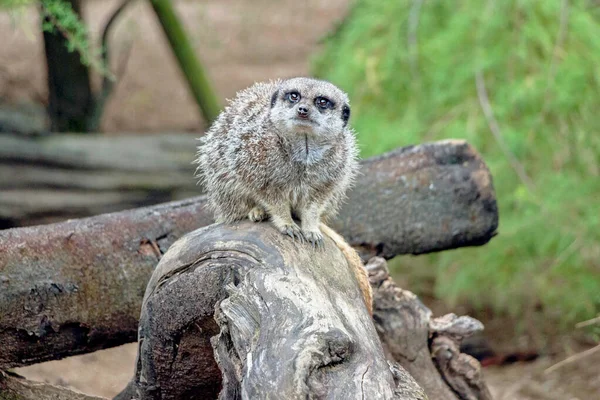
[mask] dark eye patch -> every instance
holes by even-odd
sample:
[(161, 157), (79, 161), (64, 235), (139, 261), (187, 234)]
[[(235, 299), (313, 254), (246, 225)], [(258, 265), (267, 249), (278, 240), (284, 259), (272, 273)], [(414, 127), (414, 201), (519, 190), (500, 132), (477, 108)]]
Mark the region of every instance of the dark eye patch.
[(271, 101), (271, 108), (273, 108), (277, 100), (279, 94), (279, 90), (277, 90), (272, 94)]
[(349, 106), (345, 104), (342, 108), (342, 119), (344, 122), (344, 126), (346, 126), (350, 116), (350, 108)]
[(327, 98), (322, 96), (317, 96), (319, 97), (316, 97), (314, 102), (315, 104), (318, 108), (323, 110), (328, 109), (333, 109), (335, 105), (332, 101)]

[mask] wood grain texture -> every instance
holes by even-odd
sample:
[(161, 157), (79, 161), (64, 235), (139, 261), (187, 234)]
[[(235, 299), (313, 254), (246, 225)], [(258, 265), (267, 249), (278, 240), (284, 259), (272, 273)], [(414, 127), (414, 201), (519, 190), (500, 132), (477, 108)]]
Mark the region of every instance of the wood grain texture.
[(484, 379), (480, 363), (472, 357), (459, 351), (459, 347), (462, 340), (482, 330), (484, 326), (477, 320), (467, 316), (458, 317), (452, 313), (434, 319), (431, 312), (412, 292), (399, 288), (391, 278), (385, 260), (376, 256), (366, 264), (374, 297), (374, 310), (373, 319), (387, 357), (403, 366), (416, 380), (430, 399), (459, 400), (491, 400), (491, 395)]
[(473, 318), (451, 314), (435, 318), (413, 293), (399, 288), (389, 276), (385, 259), (375, 256), (366, 265), (374, 294), (374, 314), (371, 318), (361, 298), (361, 293), (351, 268), (337, 246), (328, 237), (323, 251), (297, 244), (277, 232), (270, 224), (244, 222), (233, 225), (214, 225), (192, 232), (176, 242), (165, 255), (154, 272), (146, 291), (140, 321), (138, 357), (134, 377), (128, 387), (114, 400), (149, 399), (300, 399), (309, 398), (332, 399), (404, 399), (491, 400), (478, 361), (458, 350), (461, 340), (483, 329), (482, 324)]

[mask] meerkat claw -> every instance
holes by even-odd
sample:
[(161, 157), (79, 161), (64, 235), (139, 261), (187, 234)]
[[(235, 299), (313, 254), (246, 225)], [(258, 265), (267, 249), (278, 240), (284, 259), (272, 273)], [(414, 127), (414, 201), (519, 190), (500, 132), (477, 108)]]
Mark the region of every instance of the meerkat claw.
[(303, 234), (299, 227), (294, 225), (285, 225), (281, 231), (285, 234), (289, 236), (294, 240), (298, 240), (303, 243), (305, 239)]
[(310, 231), (308, 232), (304, 232), (304, 235), (307, 241), (314, 247), (320, 249), (324, 248), (324, 240), (323, 236), (320, 232)]

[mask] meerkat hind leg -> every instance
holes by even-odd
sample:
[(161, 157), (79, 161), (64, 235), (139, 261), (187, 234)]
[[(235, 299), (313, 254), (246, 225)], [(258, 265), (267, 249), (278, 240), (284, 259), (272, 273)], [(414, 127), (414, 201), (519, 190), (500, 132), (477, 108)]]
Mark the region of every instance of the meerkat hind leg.
[(304, 239), (305, 239), (299, 226), (293, 221), (289, 204), (281, 202), (280, 204), (266, 205), (265, 209), (275, 227), (282, 233), (287, 235), (304, 243)]
[(322, 207), (317, 204), (312, 204), (303, 210), (299, 210), (302, 232), (306, 240), (311, 243), (315, 247), (322, 248), (324, 244), (324, 237), (320, 229), (321, 217)]

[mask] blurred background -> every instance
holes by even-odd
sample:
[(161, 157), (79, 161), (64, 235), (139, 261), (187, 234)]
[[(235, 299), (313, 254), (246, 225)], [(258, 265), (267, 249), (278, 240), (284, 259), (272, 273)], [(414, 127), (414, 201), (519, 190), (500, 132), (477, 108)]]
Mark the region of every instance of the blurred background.
[[(0, 229), (38, 224), (197, 196), (192, 163), (195, 142), (227, 98), (256, 81), (308, 74), (332, 81), (349, 93), (353, 109), (352, 124), (358, 134), (362, 157), (368, 157), (399, 147), (447, 138), (464, 138), (479, 151), (492, 173), (500, 210), (499, 235), (483, 247), (458, 249), (430, 255), (398, 257), (390, 262), (397, 284), (416, 293), (437, 315), (448, 312), (472, 315), (486, 324), (485, 334), (466, 349), (482, 360), (486, 379), (497, 399), (600, 399), (600, 351), (596, 351), (600, 335), (600, 2), (591, 0), (422, 1), (372, 0), (231, 0), (127, 2), (108, 0), (0, 0)], [(111, 396), (121, 390), (133, 372), (135, 345), (127, 346), (18, 370), (27, 377), (73, 387), (88, 393)], [(166, 12), (173, 6), (190, 44), (173, 51), (165, 31), (170, 26), (155, 13)], [(184, 57), (189, 50), (200, 60), (191, 73), (205, 78), (189, 84), (174, 54)], [(569, 362), (547, 369), (570, 356)]]

